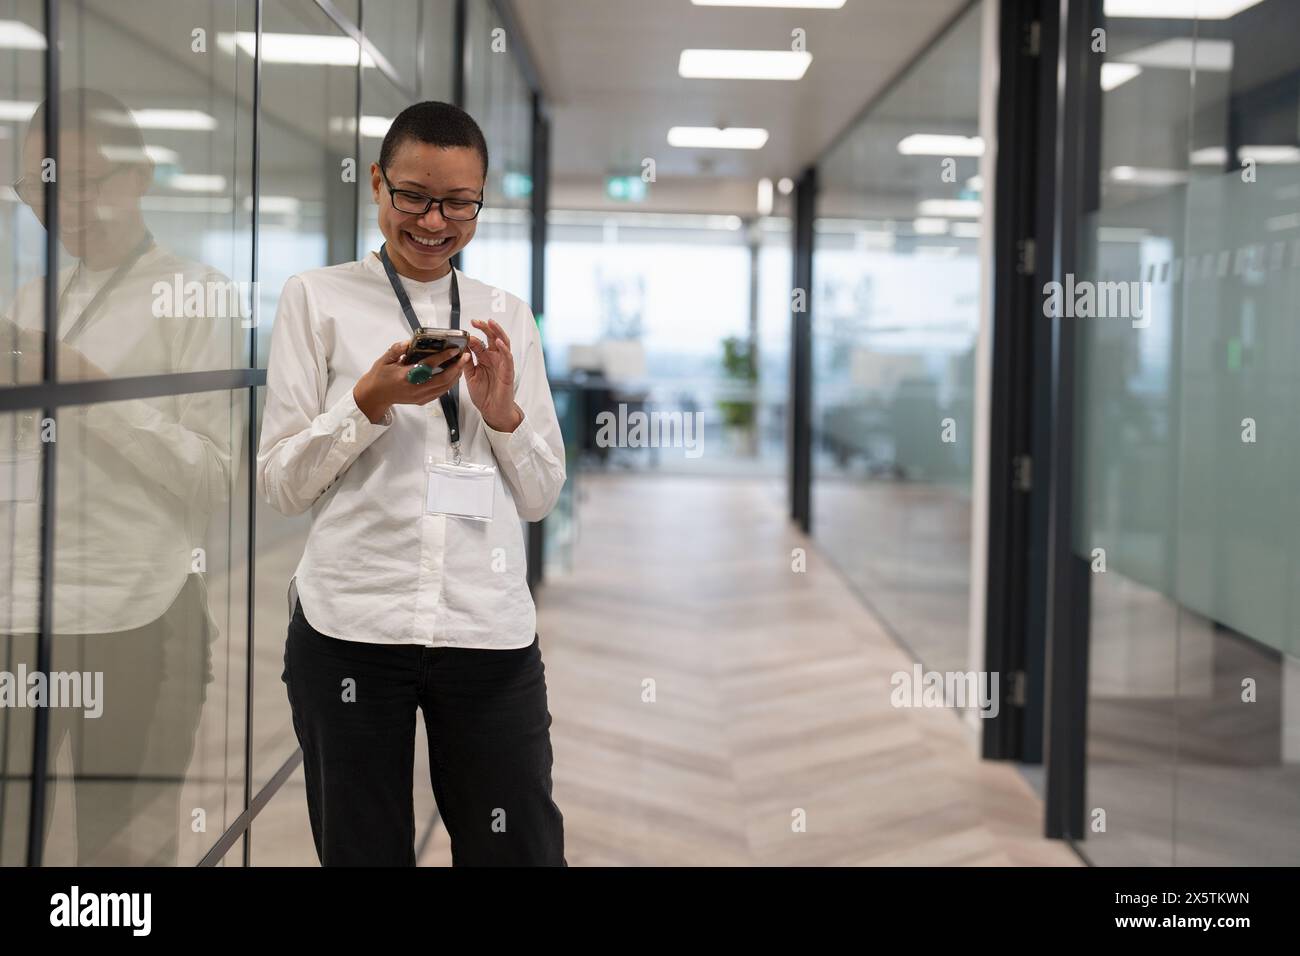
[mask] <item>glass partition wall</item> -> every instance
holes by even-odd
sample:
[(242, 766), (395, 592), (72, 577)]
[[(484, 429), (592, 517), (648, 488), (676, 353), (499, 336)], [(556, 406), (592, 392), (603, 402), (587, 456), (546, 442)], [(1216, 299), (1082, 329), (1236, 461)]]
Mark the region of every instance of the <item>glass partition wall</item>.
[[(306, 517), (285, 518), (255, 498), (250, 471), (278, 293), (290, 274), (355, 258), (379, 244), (368, 170), (389, 123), (411, 101), (454, 98), (456, 23), (498, 24), (489, 0), (167, 0), (0, 0), (0, 137), (2, 233), (0, 411), (0, 672), (60, 674), (78, 706), (0, 707), (0, 865), (218, 865), (315, 863), (296, 747), (281, 678), (289, 583), (306, 537)], [(487, 74), (467, 73), (464, 89), (499, 161), (488, 203), (518, 211), (501, 178), (530, 167), (531, 98), (506, 52)], [(510, 262), (483, 264), (484, 277), (528, 298), (528, 245), (524, 247), (521, 285)], [(47, 88), (47, 28), (52, 22), (59, 38), (55, 89)], [(434, 819), (431, 795), (424, 810), (423, 840)], [(48, 269), (46, 222), (56, 230)], [(256, 821), (239, 818), (256, 799)]]
[(468, 4), (464, 53), (466, 110), (480, 120), (491, 151), (484, 206), (474, 241), (463, 253), (461, 266), (466, 273), (528, 301), (531, 297), (531, 179), (532, 93), (517, 62), (511, 58), (503, 22), (490, 2)]
[(1099, 204), (1079, 226), (1084, 262), (1075, 299), (1096, 282), (1096, 307), (1076, 319), (1078, 362), (1075, 552), (1090, 567), (1086, 835), (1079, 848), (1093, 863), (1152, 865), (1295, 865), (1300, 862), (1300, 547), (1294, 487), (1300, 475), (1300, 426), (1294, 411), (1300, 398), (1300, 332), (1295, 321), (1300, 282), (1300, 58), (1293, 41), (1300, 32), (1300, 9), (1285, 0), (1235, 4), (1233, 15), (1217, 19), (1175, 18), (1105, 18), (1107, 48), (1100, 74)]
[(963, 13), (819, 163), (813, 255), (812, 464), (812, 534), (893, 632), (932, 670), (967, 669), (975, 345), (979, 322), (979, 263), (977, 245), (984, 218), (978, 169), (980, 152), (978, 86), (982, 3)]
[[(254, 32), (254, 6), (181, 0), (168, 5), (81, 0), (0, 4), (7, 42), (0, 154), (5, 157), (3, 337), (7, 352), (0, 395), (7, 404), (35, 395), (32, 407), (6, 413), (0, 464), (0, 656), (9, 675), (45, 676), (49, 696), (35, 706), (0, 708), (0, 864), (195, 865), (245, 806), (242, 722), (248, 702), (248, 476), (251, 238), (253, 100), (251, 61), (224, 50), (219, 39)], [(60, 54), (53, 88), (45, 77), (48, 23), (57, 22)], [(152, 18), (148, 35), (137, 28), (147, 5)]]

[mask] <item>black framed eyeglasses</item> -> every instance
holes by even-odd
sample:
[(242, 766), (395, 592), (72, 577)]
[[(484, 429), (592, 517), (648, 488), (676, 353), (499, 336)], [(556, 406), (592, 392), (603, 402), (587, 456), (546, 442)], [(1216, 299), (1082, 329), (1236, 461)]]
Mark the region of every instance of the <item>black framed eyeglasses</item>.
[(443, 218), (453, 221), (471, 221), (477, 217), (484, 203), (480, 200), (456, 198), (432, 198), (419, 193), (394, 188), (381, 166), (381, 175), (389, 192), (394, 208), (403, 213), (425, 215), (436, 202)]

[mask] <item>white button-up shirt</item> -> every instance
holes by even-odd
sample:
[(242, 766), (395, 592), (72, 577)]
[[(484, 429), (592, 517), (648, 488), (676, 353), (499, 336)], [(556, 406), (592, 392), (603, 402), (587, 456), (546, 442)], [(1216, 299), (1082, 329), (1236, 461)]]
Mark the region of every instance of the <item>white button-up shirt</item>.
[[(439, 400), (420, 405), (393, 405), (380, 424), (371, 423), (354, 401), (353, 386), (391, 344), (412, 334), (376, 252), (358, 261), (292, 275), (281, 294), (272, 335), (258, 462), (258, 491), (269, 504), (288, 516), (311, 509), (313, 523), (293, 580), (306, 617), (315, 629), (331, 637), (367, 643), (514, 649), (533, 643), (536, 611), (527, 584), (523, 520), (541, 520), (555, 504), (566, 476), (564, 447), (547, 379), (539, 332), (529, 307), (516, 297), (457, 272), (463, 329), (483, 339), (470, 320), (491, 317), (500, 323), (510, 338), (515, 370), (515, 400), (525, 417), (513, 433), (489, 428), (470, 399), (463, 376), (458, 386), (462, 458), (496, 468), (493, 520), (486, 522), (425, 513), (427, 460), (450, 461), (448, 427)], [(446, 328), (450, 321), (450, 274), (429, 283), (401, 277), (421, 325)]]

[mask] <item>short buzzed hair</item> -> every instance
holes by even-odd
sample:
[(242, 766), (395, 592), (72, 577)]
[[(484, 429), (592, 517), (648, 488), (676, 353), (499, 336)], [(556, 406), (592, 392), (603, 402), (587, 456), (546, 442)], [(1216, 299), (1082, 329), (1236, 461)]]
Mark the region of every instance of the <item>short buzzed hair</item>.
[(425, 101), (408, 106), (394, 120), (384, 138), (378, 163), (382, 169), (387, 170), (398, 147), (409, 139), (443, 148), (469, 147), (480, 155), (485, 178), (488, 170), (488, 147), (481, 128), (469, 114), (455, 105), (438, 101)]

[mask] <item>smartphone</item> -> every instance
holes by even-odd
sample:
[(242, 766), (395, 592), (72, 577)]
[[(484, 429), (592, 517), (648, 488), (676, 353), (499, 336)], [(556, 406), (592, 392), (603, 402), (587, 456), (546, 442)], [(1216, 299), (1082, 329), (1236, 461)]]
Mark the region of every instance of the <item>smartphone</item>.
[(407, 347), (407, 364), (415, 364), (433, 354), (455, 348), (455, 353), (437, 367), (441, 368), (459, 358), (468, 348), (469, 331), (426, 327), (421, 327), (415, 331)]

